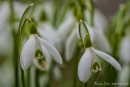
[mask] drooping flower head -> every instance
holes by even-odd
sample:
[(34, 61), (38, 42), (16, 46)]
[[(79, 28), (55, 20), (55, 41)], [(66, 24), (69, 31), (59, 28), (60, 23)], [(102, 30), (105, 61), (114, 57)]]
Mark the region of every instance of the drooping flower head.
[[(36, 59), (40, 59), (46, 58), (43, 50), (47, 49), (52, 55), (57, 62), (61, 64), (62, 64), (62, 59), (59, 53), (53, 45), (52, 45), (47, 41), (41, 38), (37, 35), (37, 29), (34, 23), (32, 21), (30, 24), (30, 36), (28, 40), (25, 44), (22, 50), (20, 58), (21, 65), (23, 69), (24, 70), (25, 70), (29, 67), (31, 63), (34, 58)], [(45, 64), (47, 62), (46, 59), (44, 59)], [(44, 48), (46, 49), (43, 49)]]
[[(85, 52), (81, 58), (78, 66), (78, 76), (80, 80), (80, 81), (85, 82), (87, 82), (89, 78), (90, 77), (92, 72), (97, 72), (102, 70), (100, 62), (97, 56), (97, 55), (99, 56), (108, 62), (113, 66), (119, 71), (121, 71), (122, 70), (120, 64), (113, 58), (109, 55), (101, 51), (97, 50), (93, 48), (89, 33), (89, 32), (86, 25), (85, 24), (82, 20), (80, 20), (79, 27), (79, 32), (80, 38), (82, 42), (83, 46), (85, 50)], [(104, 44), (103, 42), (102, 44)]]

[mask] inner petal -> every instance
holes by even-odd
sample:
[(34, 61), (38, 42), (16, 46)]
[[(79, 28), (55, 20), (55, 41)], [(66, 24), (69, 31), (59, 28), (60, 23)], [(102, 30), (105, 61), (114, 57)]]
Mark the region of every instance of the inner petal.
[(40, 59), (44, 58), (44, 57), (41, 45), (38, 37), (36, 33), (34, 36), (36, 41), (36, 46), (35, 57), (36, 59)]
[(97, 57), (97, 56), (93, 50), (94, 49), (90, 48), (90, 51), (92, 55), (92, 67), (91, 68), (93, 72), (97, 72), (102, 70), (99, 60)]

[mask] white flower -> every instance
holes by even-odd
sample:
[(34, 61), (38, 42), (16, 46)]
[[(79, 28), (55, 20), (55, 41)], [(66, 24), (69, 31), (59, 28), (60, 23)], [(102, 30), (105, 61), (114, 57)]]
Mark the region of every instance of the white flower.
[[(104, 34), (96, 29), (96, 27), (92, 27), (87, 24), (87, 27), (90, 34), (90, 37), (92, 41), (94, 48), (95, 48), (108, 53), (111, 53), (111, 48), (109, 43), (107, 39)], [(65, 48), (65, 52), (66, 60), (69, 61), (72, 57), (74, 54), (74, 52), (77, 46), (78, 42), (79, 33), (77, 32), (78, 28), (77, 30), (78, 26), (76, 26), (74, 30), (72, 32), (68, 38), (66, 42)], [(85, 33), (85, 29), (81, 29), (83, 30), (81, 31), (84, 39), (85, 36), (87, 34)], [(78, 35), (76, 34), (78, 33)]]
[(88, 47), (90, 48), (86, 48), (85, 52), (81, 58), (78, 66), (78, 75), (79, 79), (83, 82), (87, 82), (92, 72), (97, 72), (102, 70), (100, 63), (98, 59), (97, 55), (104, 59), (105, 60), (113, 66), (119, 71), (121, 71), (122, 70), (120, 64), (113, 58), (109, 55), (103, 52), (97, 50), (92, 47)]
[(121, 41), (119, 55), (121, 56), (119, 56), (121, 61), (123, 64), (127, 64), (130, 63), (130, 36), (128, 35), (129, 36), (125, 36)]
[(91, 35), (92, 35), (91, 33), (89, 34), (90, 31), (82, 20), (80, 20), (79, 27), (79, 32), (80, 38), (82, 42), (83, 46), (85, 50), (85, 52), (81, 58), (78, 66), (78, 75), (79, 79), (83, 82), (87, 82), (89, 78), (90, 77), (92, 72), (97, 72), (102, 70), (100, 63), (98, 59), (97, 55), (104, 59), (105, 60), (113, 66), (119, 71), (121, 71), (122, 70), (120, 64), (113, 58), (109, 55), (101, 51), (94, 49), (92, 46), (93, 43), (91, 41)]
[[(117, 79), (119, 83), (129, 83), (130, 84), (129, 82), (130, 78), (130, 69), (129, 65), (124, 65), (122, 68), (122, 72), (119, 72), (118, 77)], [(123, 87), (128, 87), (128, 85), (123, 85)], [(122, 85), (117, 86), (120, 87), (122, 87)]]
[[(44, 53), (42, 52), (44, 52), (41, 46), (43, 46), (51, 53), (54, 58), (58, 63), (62, 64), (62, 59), (60, 55), (53, 45), (52, 45), (48, 42), (45, 40), (41, 38), (36, 34), (31, 34), (29, 39), (25, 44), (21, 53), (21, 55), (20, 59), (21, 65), (23, 69), (24, 70), (25, 70), (29, 67), (31, 63), (34, 58), (39, 59), (45, 58), (44, 57)], [(45, 60), (46, 62), (46, 59)]]

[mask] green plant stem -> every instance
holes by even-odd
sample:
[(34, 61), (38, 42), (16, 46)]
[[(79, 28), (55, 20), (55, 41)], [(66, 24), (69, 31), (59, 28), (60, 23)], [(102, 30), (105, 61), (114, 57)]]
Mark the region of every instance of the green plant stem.
[(22, 67), (20, 67), (21, 75), (21, 79), (22, 87), (25, 87), (25, 82), (24, 73), (24, 69), (23, 71)]
[(84, 84), (83, 82), (82, 87), (87, 87), (87, 82), (85, 83)]
[(77, 48), (75, 61), (74, 70), (73, 83), (72, 87), (77, 87), (77, 77), (78, 79), (77, 72), (78, 64), (80, 56), (80, 50), (78, 46)]
[(40, 87), (39, 82), (39, 70), (37, 68), (36, 70), (35, 73), (36, 71), (35, 76), (35, 87)]
[(18, 46), (16, 34), (14, 30), (12, 30), (13, 35), (14, 39), (14, 46), (12, 47), (14, 47), (13, 51), (14, 49), (13, 54), (14, 66), (15, 74), (14, 72), (15, 80), (15, 87), (19, 87), (19, 66), (18, 53), (18, 49), (17, 48)]
[(27, 76), (26, 83), (26, 87), (30, 87), (30, 66), (27, 71)]
[(15, 82), (15, 87), (19, 87), (19, 67), (18, 54), (18, 50), (17, 46), (18, 48), (17, 35), (15, 31), (14, 25), (15, 19), (14, 14), (15, 16), (13, 5), (13, 1), (11, 0), (9, 1), (10, 7), (10, 26), (12, 31), (12, 35), (14, 39), (13, 50), (13, 56), (14, 64), (13, 62), (14, 66), (14, 70)]
[(60, 5), (62, 0), (54, 0), (54, 10), (52, 23), (55, 28), (57, 27), (57, 20), (60, 20), (58, 18), (59, 14), (58, 14), (60, 9)]
[(49, 71), (49, 75), (48, 80), (45, 87), (51, 87), (51, 83), (53, 78), (54, 67), (55, 63), (52, 59), (51, 63), (51, 67)]
[(90, 10), (90, 25), (93, 26), (94, 26), (94, 5), (92, 0), (90, 0), (91, 9)]
[(58, 24), (58, 25), (63, 22), (63, 20), (65, 16), (66, 12), (71, 0), (67, 0), (63, 8), (63, 10), (61, 10), (60, 18)]

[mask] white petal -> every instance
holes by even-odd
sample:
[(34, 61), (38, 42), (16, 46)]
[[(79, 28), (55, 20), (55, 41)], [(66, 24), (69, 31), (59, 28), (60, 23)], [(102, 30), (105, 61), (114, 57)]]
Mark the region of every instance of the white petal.
[(65, 45), (65, 56), (67, 61), (69, 61), (71, 59), (75, 52), (78, 42), (77, 30), (75, 30), (77, 29), (73, 30), (71, 34), (68, 38)]
[(58, 63), (62, 64), (62, 59), (59, 53), (56, 49), (55, 47), (45, 40), (39, 37), (39, 39), (42, 45), (51, 53), (54, 58)]
[(90, 35), (90, 37), (92, 41), (94, 47), (102, 51), (109, 53), (111, 53), (111, 48), (107, 38), (106, 37), (103, 33), (99, 31), (95, 28), (91, 27), (88, 25), (87, 25)]
[(43, 46), (42, 45), (43, 55), (45, 55), (46, 63), (47, 65), (44, 67), (43, 67), (39, 64), (38, 59), (33, 59), (33, 62), (36, 67), (41, 70), (49, 70), (51, 61), (51, 56), (47, 49)]
[(122, 39), (120, 47), (120, 49), (119, 53), (121, 62), (125, 63), (123, 64), (128, 63), (126, 64), (130, 63), (130, 36), (126, 36), (126, 37)]
[[(118, 77), (118, 82), (123, 83), (128, 83), (130, 79), (129, 76), (130, 78), (130, 69), (129, 65), (124, 65), (126, 66), (122, 67), (122, 69), (123, 67), (122, 72), (119, 72)], [(120, 85), (119, 87), (121, 87)], [(124, 85), (123, 87), (125, 87)], [(127, 85), (126, 87), (128, 87)]]
[[(45, 23), (44, 25), (43, 23), (41, 27), (39, 27), (38, 31), (42, 38), (48, 41), (53, 44), (55, 35), (57, 33), (51, 28), (53, 27), (49, 26), (49, 24)], [(46, 24), (47, 24), (47, 25), (46, 26)]]
[(90, 49), (86, 49), (85, 53), (83, 55), (80, 60), (78, 67), (78, 76), (80, 80), (80, 81), (85, 82), (87, 82), (91, 74), (91, 70), (92, 60), (92, 56), (89, 50)]
[(63, 25), (62, 23), (57, 32), (57, 37), (58, 37), (64, 40), (65, 38), (66, 40), (66, 38), (69, 33), (69, 31), (70, 33), (73, 28), (74, 30), (75, 24), (76, 23), (74, 18), (70, 16), (64, 21), (66, 22), (63, 22)]
[(34, 57), (36, 48), (36, 42), (34, 36), (35, 35), (30, 35), (30, 38), (29, 39), (25, 44), (22, 50), (20, 59), (21, 65), (23, 70), (26, 70), (30, 65)]
[(119, 71), (123, 70), (122, 69), (120, 65), (114, 58), (109, 55), (105, 53), (100, 51), (93, 48), (93, 49), (95, 52), (95, 53), (108, 62), (113, 66)]
[(93, 72), (98, 72), (98, 70), (101, 71), (102, 70), (101, 65), (98, 58), (96, 54), (92, 48), (91, 46), (89, 49), (91, 53), (92, 57), (92, 61), (93, 63), (97, 62), (99, 65), (98, 69), (97, 67), (96, 69), (95, 71), (92, 67), (92, 69)]

